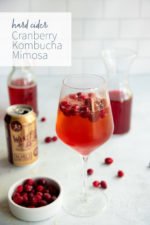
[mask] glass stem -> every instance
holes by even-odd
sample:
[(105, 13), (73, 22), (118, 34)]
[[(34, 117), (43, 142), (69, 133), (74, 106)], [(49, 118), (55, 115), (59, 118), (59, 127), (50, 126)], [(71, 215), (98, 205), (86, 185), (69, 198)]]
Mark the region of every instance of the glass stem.
[(83, 156), (83, 187), (82, 191), (83, 201), (87, 201), (87, 168), (88, 156)]

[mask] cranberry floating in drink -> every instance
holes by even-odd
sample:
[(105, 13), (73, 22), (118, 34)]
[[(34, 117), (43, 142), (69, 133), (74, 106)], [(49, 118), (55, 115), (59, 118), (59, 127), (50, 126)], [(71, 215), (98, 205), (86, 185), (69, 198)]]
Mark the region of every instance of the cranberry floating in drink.
[(32, 73), (30, 72), (29, 68), (25, 67), (13, 67), (13, 69), (8, 79), (8, 88), (10, 104), (12, 105), (17, 104), (23, 104), (30, 105), (33, 109), (36, 114), (38, 114), (37, 95), (37, 85), (34, 78)]
[(114, 134), (122, 134), (127, 133), (130, 129), (131, 120), (132, 102), (133, 99), (132, 92), (129, 86), (128, 79), (129, 70), (130, 66), (134, 59), (136, 55), (134, 51), (127, 49), (114, 49), (110, 50), (104, 50), (102, 54), (106, 67), (108, 71), (109, 89), (109, 92), (114, 122)]

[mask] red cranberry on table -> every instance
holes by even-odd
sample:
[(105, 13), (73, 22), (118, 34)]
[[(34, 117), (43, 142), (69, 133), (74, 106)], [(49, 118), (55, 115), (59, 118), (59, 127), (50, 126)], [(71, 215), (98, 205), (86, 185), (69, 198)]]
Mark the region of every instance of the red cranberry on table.
[(45, 122), (46, 120), (45, 116), (44, 118), (43, 116), (41, 119), (41, 122)]
[(106, 159), (104, 160), (105, 164), (109, 165), (112, 164), (114, 160), (110, 157), (106, 157), (108, 158), (104, 158)]
[(106, 181), (101, 181), (100, 183), (100, 187), (103, 189), (107, 189), (107, 185)]
[(52, 138), (48, 136), (47, 137), (46, 136), (44, 140), (45, 142), (46, 143), (50, 143), (52, 140)]
[(94, 180), (96, 181), (93, 181), (93, 187), (97, 188), (100, 187), (100, 182), (98, 180)]
[(90, 168), (88, 169), (87, 170), (87, 175), (92, 175), (94, 172), (95, 171), (91, 168)]
[(124, 176), (124, 172), (121, 170), (120, 169), (117, 173), (117, 176), (120, 178)]
[(55, 136), (53, 136), (52, 139), (53, 142), (57, 141), (57, 137)]

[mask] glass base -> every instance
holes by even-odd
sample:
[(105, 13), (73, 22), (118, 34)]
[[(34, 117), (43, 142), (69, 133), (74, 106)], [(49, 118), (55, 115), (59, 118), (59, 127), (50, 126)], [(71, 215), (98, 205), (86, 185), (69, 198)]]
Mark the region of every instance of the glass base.
[(81, 195), (74, 194), (75, 192), (68, 193), (66, 197), (65, 195), (63, 206), (64, 210), (71, 215), (81, 217), (89, 217), (94, 216), (103, 212), (104, 209), (106, 208), (108, 200), (105, 194), (100, 190), (92, 190), (94, 191), (89, 191), (84, 197), (80, 194)]

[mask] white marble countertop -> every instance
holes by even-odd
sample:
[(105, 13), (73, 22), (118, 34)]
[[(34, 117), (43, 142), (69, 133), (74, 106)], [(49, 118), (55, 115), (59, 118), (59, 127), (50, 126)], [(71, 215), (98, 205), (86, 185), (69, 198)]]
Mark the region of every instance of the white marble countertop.
[[(23, 168), (18, 168), (9, 164), (7, 160), (7, 154), (6, 141), (3, 121), (3, 117), (8, 104), (8, 99), (6, 85), (6, 77), (1, 76), (0, 89), (0, 177), (0, 225), (23, 225), (27, 224), (58, 225), (141, 225), (150, 225), (150, 168), (147, 167), (150, 160), (150, 75), (142, 75), (132, 76), (130, 80), (131, 85), (134, 95), (134, 100), (132, 118), (132, 129), (128, 134), (120, 136), (114, 136), (105, 144), (90, 155), (88, 166), (95, 169), (94, 175), (88, 179), (89, 188), (94, 179), (105, 179), (108, 183), (108, 189), (104, 191), (109, 200), (108, 206), (104, 213), (95, 217), (86, 219), (77, 218), (66, 215), (62, 209), (53, 220), (47, 220), (36, 223), (24, 222), (19, 220), (12, 216), (8, 208), (7, 199), (7, 193), (10, 185), (14, 182), (22, 177), (28, 177), (36, 175), (44, 175), (56, 178), (61, 182), (65, 191), (68, 187), (77, 183), (79, 188), (81, 188), (80, 177), (82, 167), (81, 160), (78, 154), (63, 144), (59, 140), (55, 143), (45, 144), (43, 141), (45, 136), (51, 135), (55, 135), (55, 123), (58, 100), (62, 76), (53, 76), (38, 76), (39, 100), (39, 110), (40, 112), (38, 120), (39, 153), (39, 161), (35, 165)], [(103, 159), (108, 156), (114, 157), (114, 163), (110, 166), (103, 166)], [(117, 179), (115, 175), (118, 169), (122, 169), (126, 175), (121, 179)], [(42, 124), (39, 120), (44, 115), (48, 121)]]

